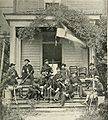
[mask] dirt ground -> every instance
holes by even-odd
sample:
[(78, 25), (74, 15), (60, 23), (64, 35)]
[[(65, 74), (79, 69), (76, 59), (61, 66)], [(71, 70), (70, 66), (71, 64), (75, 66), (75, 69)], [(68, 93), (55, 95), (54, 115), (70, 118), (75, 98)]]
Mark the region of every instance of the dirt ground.
[(79, 108), (72, 108), (74, 109), (69, 109), (61, 110), (57, 111), (59, 110), (55, 111), (49, 112), (36, 112), (36, 110), (32, 112), (30, 112), (26, 115), (25, 115), (22, 117), (26, 119), (24, 120), (78, 120), (76, 119), (80, 118), (80, 116), (84, 114), (85, 110), (83, 110)]

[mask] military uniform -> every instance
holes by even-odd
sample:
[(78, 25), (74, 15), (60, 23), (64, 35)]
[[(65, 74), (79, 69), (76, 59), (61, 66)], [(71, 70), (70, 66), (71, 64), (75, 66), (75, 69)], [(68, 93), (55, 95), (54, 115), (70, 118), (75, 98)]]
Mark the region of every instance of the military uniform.
[(16, 70), (11, 68), (9, 68), (7, 72), (7, 76), (8, 82), (7, 84), (9, 85), (13, 85), (12, 86), (16, 84), (18, 84), (16, 79), (18, 78), (18, 75)]
[(60, 99), (60, 97), (62, 90), (62, 84), (61, 86), (60, 81), (62, 81), (62, 77), (60, 73), (61, 72), (57, 72), (54, 77), (53, 80), (53, 85), (54, 95), (54, 99), (55, 101)]
[(94, 78), (94, 76), (98, 76), (99, 75), (97, 70), (96, 67), (95, 68), (93, 63), (90, 63), (89, 67), (89, 71), (88, 76), (92, 78)]
[(74, 88), (72, 84), (68, 83), (69, 84), (65, 84), (65, 88), (63, 89), (62, 90), (61, 102), (61, 106), (65, 106), (64, 105), (67, 99), (72, 99), (74, 96)]
[(40, 98), (41, 91), (39, 83), (39, 81), (35, 80), (32, 82), (32, 86), (30, 86), (28, 91), (26, 95), (26, 98), (30, 99), (33, 98), (37, 100), (41, 99)]
[(95, 82), (95, 84), (96, 89), (98, 96), (104, 95), (103, 94), (104, 89), (102, 84), (99, 80), (96, 84)]
[(26, 78), (31, 80), (32, 82), (34, 79), (34, 75), (33, 77), (34, 70), (32, 65), (28, 64), (26, 65), (24, 65), (22, 69), (22, 79), (24, 80)]
[(61, 76), (63, 80), (62, 81), (64, 84), (65, 80), (69, 79), (69, 73), (68, 69), (64, 68), (65, 69), (61, 69), (60, 72)]
[(19, 84), (18, 83), (17, 80), (19, 77), (16, 70), (13, 68), (11, 66), (16, 65), (12, 63), (11, 62), (10, 66), (9, 70), (8, 68), (7, 75), (6, 74), (7, 78), (5, 79), (7, 79), (5, 84), (7, 84), (9, 88), (12, 88), (10, 90), (13, 98), (14, 96), (14, 89), (15, 85)]
[(95, 67), (90, 69), (89, 70), (89, 77), (91, 78), (98, 75), (98, 72), (96, 68)]
[(41, 75), (42, 73), (45, 77), (49, 78), (52, 72), (52, 68), (47, 64), (44, 64), (44, 65), (41, 70)]

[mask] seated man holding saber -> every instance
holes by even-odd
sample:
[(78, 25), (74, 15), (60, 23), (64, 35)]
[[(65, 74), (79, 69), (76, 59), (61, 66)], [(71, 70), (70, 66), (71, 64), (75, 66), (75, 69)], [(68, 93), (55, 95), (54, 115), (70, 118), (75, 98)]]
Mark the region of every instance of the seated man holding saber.
[(22, 69), (22, 83), (21, 81), (22, 85), (27, 79), (31, 79), (30, 80), (31, 85), (34, 79), (34, 75), (33, 77), (34, 71), (33, 67), (30, 63), (29, 65), (30, 61), (29, 59), (25, 59), (24, 62), (25, 63)]

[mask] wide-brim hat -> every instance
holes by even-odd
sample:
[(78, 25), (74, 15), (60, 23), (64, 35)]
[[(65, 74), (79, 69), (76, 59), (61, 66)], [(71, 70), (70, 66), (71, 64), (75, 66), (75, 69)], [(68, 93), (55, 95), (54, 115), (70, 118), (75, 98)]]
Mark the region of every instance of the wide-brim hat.
[(9, 67), (17, 65), (14, 63), (10, 63)]
[(89, 66), (94, 65), (94, 63), (90, 63)]
[(48, 62), (48, 59), (45, 59), (44, 62)]
[(30, 60), (28, 59), (23, 60), (26, 61), (30, 62)]

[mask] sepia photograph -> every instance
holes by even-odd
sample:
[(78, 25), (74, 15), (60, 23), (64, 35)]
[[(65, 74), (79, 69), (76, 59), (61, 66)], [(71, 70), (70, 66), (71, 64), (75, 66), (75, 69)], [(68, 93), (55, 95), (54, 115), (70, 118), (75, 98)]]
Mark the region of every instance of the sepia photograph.
[(0, 0), (0, 120), (108, 120), (108, 85), (107, 52), (108, 48), (107, 37), (107, 0)]

